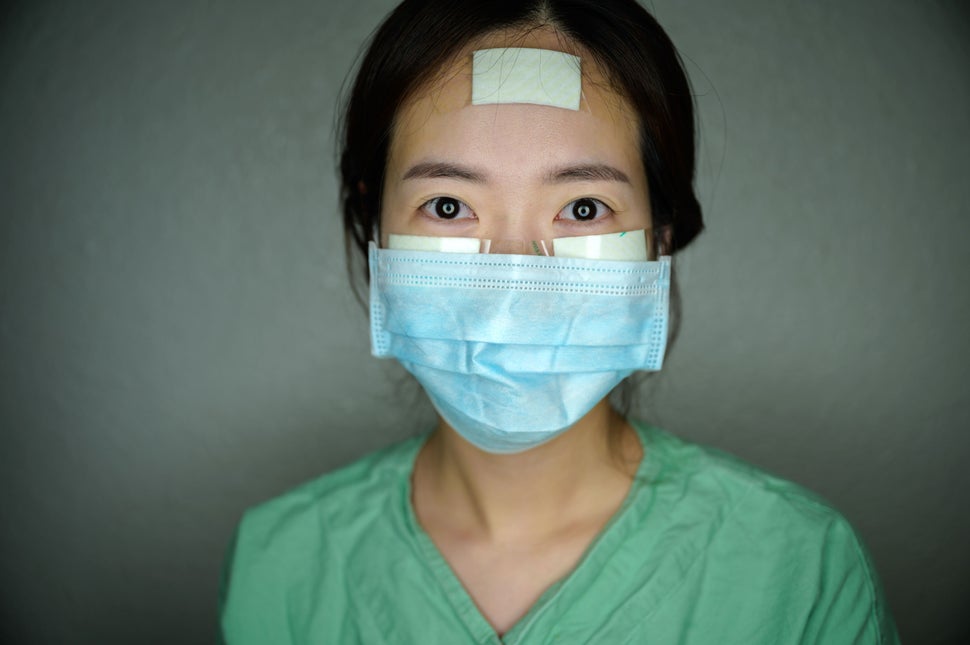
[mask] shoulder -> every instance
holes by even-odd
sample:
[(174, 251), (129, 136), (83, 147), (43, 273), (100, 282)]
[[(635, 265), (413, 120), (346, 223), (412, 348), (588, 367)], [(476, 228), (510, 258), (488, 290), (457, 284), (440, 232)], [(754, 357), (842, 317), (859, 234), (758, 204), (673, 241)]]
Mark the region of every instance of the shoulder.
[(295, 616), (311, 616), (315, 613), (306, 604), (325, 600), (338, 615), (347, 608), (347, 571), (373, 561), (381, 544), (393, 543), (387, 536), (400, 533), (404, 515), (401, 509), (414, 457), (424, 438), (415, 437), (366, 456), (344, 467), (305, 483), (279, 496), (248, 509), (240, 521), (225, 559), (220, 596), (221, 621), (224, 637), (239, 643), (276, 642), (274, 634), (287, 633)]
[(237, 546), (241, 539), (252, 545), (271, 550), (279, 549), (286, 554), (288, 544), (301, 542), (309, 537), (318, 538), (325, 532), (330, 540), (341, 537), (352, 539), (353, 534), (366, 529), (367, 524), (381, 517), (384, 508), (408, 481), (413, 460), (422, 438), (417, 436), (365, 456), (352, 463), (303, 484), (279, 496), (249, 508), (244, 514), (237, 533)]
[(642, 424), (635, 424), (643, 439), (647, 453), (655, 462), (647, 475), (653, 485), (669, 493), (677, 492), (707, 512), (714, 512), (722, 519), (736, 522), (797, 529), (794, 534), (804, 537), (823, 534), (835, 526), (849, 528), (848, 522), (831, 504), (805, 487), (769, 473), (725, 452), (678, 438), (662, 430)]
[(659, 506), (665, 505), (673, 525), (692, 527), (690, 537), (678, 536), (692, 545), (698, 588), (718, 588), (721, 608), (731, 607), (731, 598), (760, 599), (763, 614), (777, 616), (786, 629), (798, 630), (803, 642), (825, 642), (896, 643), (895, 632), (873, 563), (861, 539), (849, 521), (827, 501), (800, 485), (768, 473), (722, 451), (684, 441), (662, 431), (637, 424), (647, 448), (654, 451), (653, 485), (657, 486)]

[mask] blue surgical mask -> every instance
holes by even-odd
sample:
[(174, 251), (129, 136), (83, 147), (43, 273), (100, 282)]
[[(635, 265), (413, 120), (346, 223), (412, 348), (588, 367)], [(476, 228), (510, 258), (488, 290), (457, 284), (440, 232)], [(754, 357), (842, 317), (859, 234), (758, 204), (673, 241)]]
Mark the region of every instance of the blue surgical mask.
[(378, 357), (394, 357), (421, 383), (440, 416), (470, 443), (491, 453), (515, 453), (540, 445), (571, 427), (626, 377), (638, 370), (659, 370), (667, 341), (670, 257), (652, 261), (615, 261), (539, 256), (450, 253), (380, 249), (372, 242), (369, 250), (372, 353)]

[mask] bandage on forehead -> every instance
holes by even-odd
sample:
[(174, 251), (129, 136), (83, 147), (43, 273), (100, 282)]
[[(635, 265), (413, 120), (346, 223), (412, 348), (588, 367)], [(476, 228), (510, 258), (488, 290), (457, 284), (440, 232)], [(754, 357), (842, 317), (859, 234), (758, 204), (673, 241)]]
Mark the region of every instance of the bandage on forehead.
[(581, 71), (580, 60), (577, 56), (553, 50), (525, 48), (495, 48), (475, 51), (473, 55), (472, 105), (511, 103), (526, 103), (551, 106), (574, 110), (579, 110), (581, 91)]
[(451, 253), (480, 253), (534, 255), (553, 255), (561, 257), (623, 261), (648, 261), (648, 254), (645, 230), (641, 230), (595, 235), (556, 238), (551, 240), (484, 240), (477, 238), (399, 235), (389, 234), (387, 248), (395, 250), (425, 251)]

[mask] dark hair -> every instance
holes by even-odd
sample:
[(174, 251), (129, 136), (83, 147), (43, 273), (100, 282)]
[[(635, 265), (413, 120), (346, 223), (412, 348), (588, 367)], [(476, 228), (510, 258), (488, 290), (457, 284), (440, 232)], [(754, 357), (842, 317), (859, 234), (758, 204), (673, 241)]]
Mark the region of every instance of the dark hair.
[(484, 2), (457, 2), (453, 0), (405, 0), (388, 16), (373, 35), (354, 82), (341, 123), (340, 176), (348, 269), (356, 288), (355, 259), (362, 262), (366, 275), (367, 246), (379, 224), (381, 194), (395, 115), (412, 94), (424, 86), (471, 41), (497, 31), (550, 27), (594, 58), (618, 93), (624, 96), (639, 117), (641, 154), (648, 181), (654, 229), (665, 231), (665, 236), (654, 236), (665, 254), (676, 252), (691, 242), (703, 228), (701, 210), (693, 190), (695, 143), (693, 97), (688, 80), (673, 44), (655, 19), (634, 0), (504, 0)]

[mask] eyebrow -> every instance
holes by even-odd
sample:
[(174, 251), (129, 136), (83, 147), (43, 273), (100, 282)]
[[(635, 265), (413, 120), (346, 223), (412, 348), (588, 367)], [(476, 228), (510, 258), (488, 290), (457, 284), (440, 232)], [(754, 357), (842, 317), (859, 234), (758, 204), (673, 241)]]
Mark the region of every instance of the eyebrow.
[(617, 168), (604, 164), (595, 163), (567, 166), (556, 169), (546, 175), (544, 183), (565, 183), (573, 181), (609, 181), (630, 183), (628, 176), (622, 171)]
[[(609, 181), (627, 183), (631, 183), (628, 176), (618, 168), (605, 164), (591, 163), (565, 166), (550, 171), (543, 178), (543, 182), (549, 184), (557, 184), (580, 181)], [(411, 167), (404, 173), (402, 180), (446, 178), (462, 180), (480, 184), (487, 183), (487, 173), (471, 167), (453, 163), (432, 161), (418, 163)]]
[(458, 179), (478, 183), (486, 183), (485, 173), (469, 167), (447, 162), (421, 162), (408, 169), (403, 176), (402, 180), (444, 178)]

